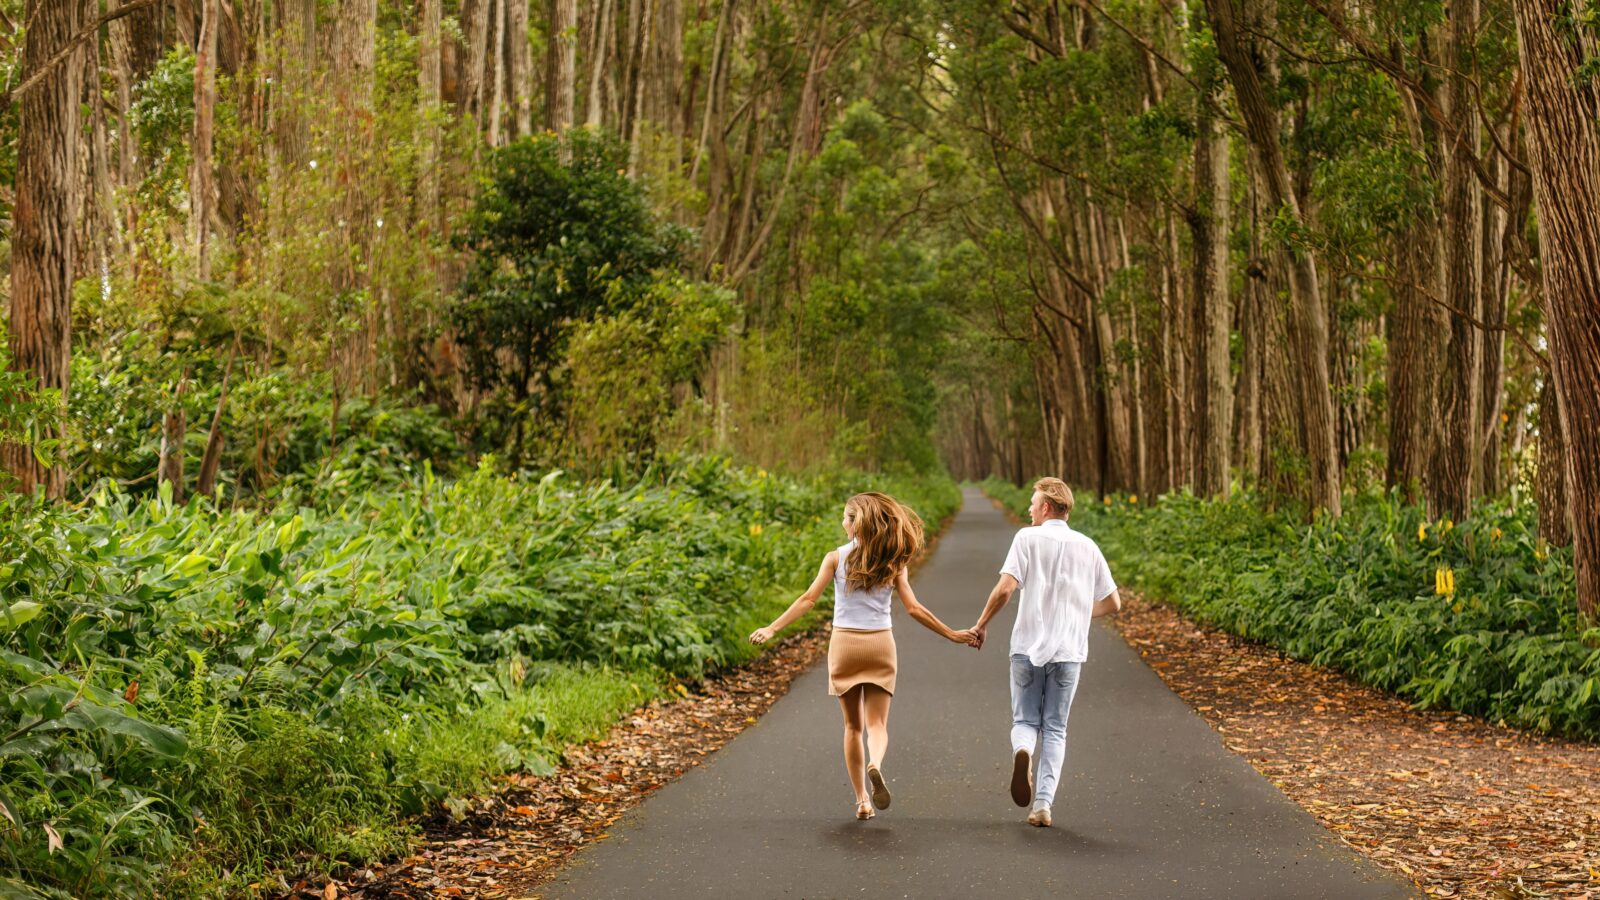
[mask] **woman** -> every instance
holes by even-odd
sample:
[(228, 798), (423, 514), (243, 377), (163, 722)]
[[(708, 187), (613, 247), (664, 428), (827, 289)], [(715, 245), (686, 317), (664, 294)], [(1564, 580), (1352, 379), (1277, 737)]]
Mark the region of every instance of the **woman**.
[[(850, 542), (827, 554), (812, 585), (772, 624), (751, 633), (750, 642), (760, 645), (810, 610), (830, 580), (834, 586), (833, 627), (829, 647), (829, 694), (839, 696), (844, 718), (844, 753), (847, 770), (857, 801), (856, 818), (871, 819), (875, 808), (887, 809), (891, 799), (881, 768), (888, 747), (887, 718), (896, 683), (897, 655), (891, 628), (891, 593), (897, 594), (909, 614), (922, 625), (956, 643), (973, 643), (971, 630), (953, 631), (915, 599), (906, 569), (923, 540), (923, 525), (916, 513), (883, 493), (867, 492), (852, 496), (845, 505), (842, 526)], [(862, 732), (866, 731), (867, 757), (863, 761)]]

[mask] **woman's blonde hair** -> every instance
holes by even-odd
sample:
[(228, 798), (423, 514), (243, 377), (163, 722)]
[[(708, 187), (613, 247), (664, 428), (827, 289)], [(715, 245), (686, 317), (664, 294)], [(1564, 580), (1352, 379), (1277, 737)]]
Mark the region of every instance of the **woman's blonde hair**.
[(921, 545), (924, 534), (923, 523), (915, 511), (879, 491), (855, 494), (847, 501), (846, 510), (854, 510), (855, 538), (856, 546), (847, 558), (846, 585), (855, 590), (871, 590), (893, 581), (909, 563)]

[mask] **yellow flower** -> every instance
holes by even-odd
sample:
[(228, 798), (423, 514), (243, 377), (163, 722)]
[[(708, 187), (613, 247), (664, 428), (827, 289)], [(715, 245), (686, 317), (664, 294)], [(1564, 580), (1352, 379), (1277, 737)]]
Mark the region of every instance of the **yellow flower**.
[(1130, 495), (1129, 500), (1131, 504), (1138, 504), (1138, 498), (1136, 494), (1134, 495)]
[(1453, 521), (1446, 519), (1442, 521), (1441, 529), (1441, 533), (1447, 532), (1453, 529)]
[(757, 477), (764, 479), (769, 475), (765, 469), (758, 469), (757, 473)]
[(1426, 523), (1420, 523), (1417, 532), (1417, 538), (1420, 543), (1425, 541), (1427, 532), (1427, 527)]
[(1491, 529), (1490, 535), (1492, 540), (1498, 541), (1503, 537), (1503, 533), (1501, 529), (1497, 527)]
[(1453, 571), (1450, 567), (1438, 567), (1435, 573), (1435, 594), (1443, 596), (1449, 596), (1455, 594), (1455, 585)]
[(1105, 506), (1111, 506), (1112, 500), (1108, 495), (1102, 499)]
[(751, 536), (760, 536), (764, 527), (760, 524), (753, 524), (749, 526), (749, 532)]

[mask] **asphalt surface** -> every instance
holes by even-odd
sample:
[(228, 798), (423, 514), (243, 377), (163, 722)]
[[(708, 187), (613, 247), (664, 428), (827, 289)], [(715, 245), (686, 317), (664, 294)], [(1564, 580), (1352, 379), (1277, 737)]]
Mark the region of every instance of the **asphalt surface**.
[[(857, 821), (842, 758), (839, 701), (827, 695), (825, 663), (807, 671), (758, 723), (618, 822), (609, 838), (581, 852), (541, 896), (565, 898), (1003, 898), (1084, 897), (1353, 898), (1418, 896), (1411, 884), (1370, 864), (1349, 850), (1240, 758), (1111, 631), (1097, 622), (1069, 721), (1067, 754), (1050, 828), (1034, 828), (1009, 798), (1009, 709), (1007, 651), (1015, 601), (990, 626), (987, 646), (978, 652), (943, 640), (894, 609), (900, 673), (890, 719), (891, 744), (883, 768), (893, 794), (892, 807), (866, 822)], [(953, 628), (967, 627), (977, 618), (1015, 529), (981, 493), (968, 491), (963, 509), (913, 583), (919, 598)]]

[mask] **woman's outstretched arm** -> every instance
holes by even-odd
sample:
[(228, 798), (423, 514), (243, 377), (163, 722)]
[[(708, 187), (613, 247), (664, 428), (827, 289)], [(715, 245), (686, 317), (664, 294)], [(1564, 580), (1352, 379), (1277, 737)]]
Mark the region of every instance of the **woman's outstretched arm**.
[(954, 631), (947, 626), (934, 614), (918, 601), (911, 587), (907, 570), (902, 568), (895, 581), (895, 589), (898, 596), (912, 618), (929, 629), (953, 642), (970, 644), (973, 639), (972, 633), (968, 630)]
[(838, 562), (838, 551), (831, 551), (826, 555), (812, 584), (789, 606), (787, 610), (768, 626), (756, 629), (749, 637), (750, 643), (761, 644), (769, 640), (778, 632), (810, 611), (828, 584), (832, 581)]

